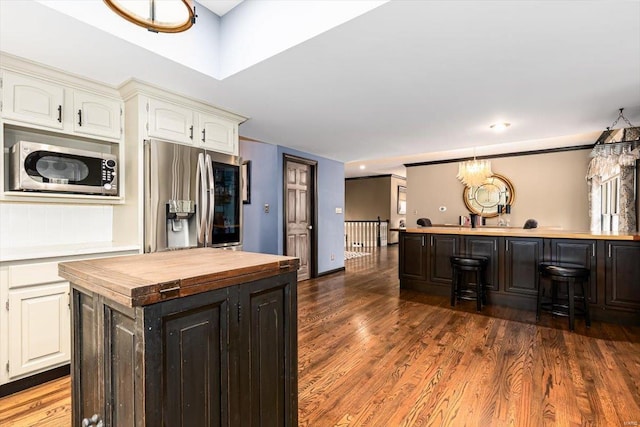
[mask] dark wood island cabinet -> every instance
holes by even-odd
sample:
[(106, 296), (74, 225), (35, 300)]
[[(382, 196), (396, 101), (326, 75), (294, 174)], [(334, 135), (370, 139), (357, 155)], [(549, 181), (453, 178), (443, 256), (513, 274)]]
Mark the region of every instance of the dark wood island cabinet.
[(108, 426), (297, 426), (297, 306), (296, 289), (298, 262), (296, 258), (205, 248), (85, 261), (61, 263), (58, 272), (72, 283), (72, 321), (73, 325), (72, 382), (73, 425), (94, 425), (101, 421)]
[(527, 310), (534, 310), (538, 286), (538, 264), (543, 261), (555, 261), (582, 265), (590, 269), (591, 273), (587, 286), (592, 318), (603, 320), (640, 325), (640, 234), (590, 233), (539, 229), (529, 230), (500, 228), (426, 227), (401, 231), (399, 242), (399, 265), (400, 287), (438, 295), (449, 295), (452, 276), (448, 258), (454, 254), (488, 257), (489, 262), (486, 274), (487, 291), (489, 304), (504, 305)]

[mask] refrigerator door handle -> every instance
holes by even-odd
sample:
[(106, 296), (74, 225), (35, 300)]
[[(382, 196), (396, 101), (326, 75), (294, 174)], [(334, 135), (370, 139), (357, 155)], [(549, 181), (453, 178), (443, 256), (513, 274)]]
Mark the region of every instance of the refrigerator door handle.
[(205, 163), (206, 163), (208, 183), (208, 190), (209, 194), (208, 203), (208, 210), (207, 227), (206, 225), (207, 233), (206, 231), (207, 243), (209, 244), (213, 243), (213, 234), (215, 203), (215, 186), (213, 170), (213, 163), (211, 158), (209, 154), (206, 154)]
[(207, 191), (206, 169), (204, 156), (201, 152), (198, 156), (196, 176), (196, 194), (197, 238), (198, 246), (205, 245), (205, 238), (207, 230), (206, 218), (207, 212)]

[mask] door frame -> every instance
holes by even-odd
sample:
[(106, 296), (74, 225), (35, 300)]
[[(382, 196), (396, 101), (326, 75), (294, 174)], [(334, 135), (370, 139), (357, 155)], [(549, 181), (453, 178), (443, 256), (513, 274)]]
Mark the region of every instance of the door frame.
[(310, 260), (311, 264), (310, 273), (310, 278), (314, 278), (318, 277), (318, 255), (317, 244), (318, 240), (317, 219), (318, 211), (317, 192), (317, 172), (318, 162), (313, 160), (285, 153), (283, 153), (282, 184), (283, 206), (283, 230), (282, 234), (283, 244), (283, 254), (287, 254), (287, 199), (286, 195), (287, 185), (287, 165), (289, 161), (297, 163), (304, 164), (310, 167), (310, 173), (311, 179), (309, 180), (310, 202), (310, 208), (311, 214), (309, 220), (312, 227), (310, 231)]

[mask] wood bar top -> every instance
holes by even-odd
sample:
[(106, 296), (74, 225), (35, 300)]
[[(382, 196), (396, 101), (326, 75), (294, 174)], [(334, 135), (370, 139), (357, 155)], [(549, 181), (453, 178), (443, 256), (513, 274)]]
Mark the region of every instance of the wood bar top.
[(148, 254), (65, 262), (59, 264), (59, 275), (74, 284), (129, 307), (141, 306), (239, 284), (292, 271), (297, 271), (299, 267), (299, 258), (211, 248), (198, 248), (154, 253)]
[(404, 231), (408, 233), (443, 234), (471, 235), (488, 236), (521, 237), (557, 238), (576, 239), (620, 240), (633, 241), (640, 241), (640, 233), (595, 232), (585, 231), (574, 231), (550, 228), (545, 228), (527, 229), (512, 227), (482, 227), (474, 228), (457, 226), (438, 227), (429, 227), (409, 228), (399, 231)]

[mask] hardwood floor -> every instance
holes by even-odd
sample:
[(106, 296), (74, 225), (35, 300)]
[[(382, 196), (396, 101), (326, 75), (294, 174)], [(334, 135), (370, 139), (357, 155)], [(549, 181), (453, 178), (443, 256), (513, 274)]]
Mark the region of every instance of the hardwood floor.
[(0, 399), (0, 427), (29, 427), (33, 426), (46, 427), (62, 427), (71, 425), (71, 408), (70, 377), (66, 376), (60, 379), (54, 380), (44, 384)]
[[(462, 303), (451, 310), (446, 297), (434, 297), (398, 289), (397, 266), (397, 247), (389, 247), (371, 255), (346, 261), (346, 272), (299, 283), (299, 425), (304, 426), (507, 426), (640, 426), (640, 326), (631, 327), (594, 322), (590, 329), (586, 329), (583, 321), (577, 320), (575, 333), (569, 333), (566, 319), (547, 316), (536, 326), (534, 314), (495, 306), (485, 307), (482, 314), (476, 314), (474, 302)], [(0, 400), (0, 426), (65, 426), (70, 424), (68, 377)]]

